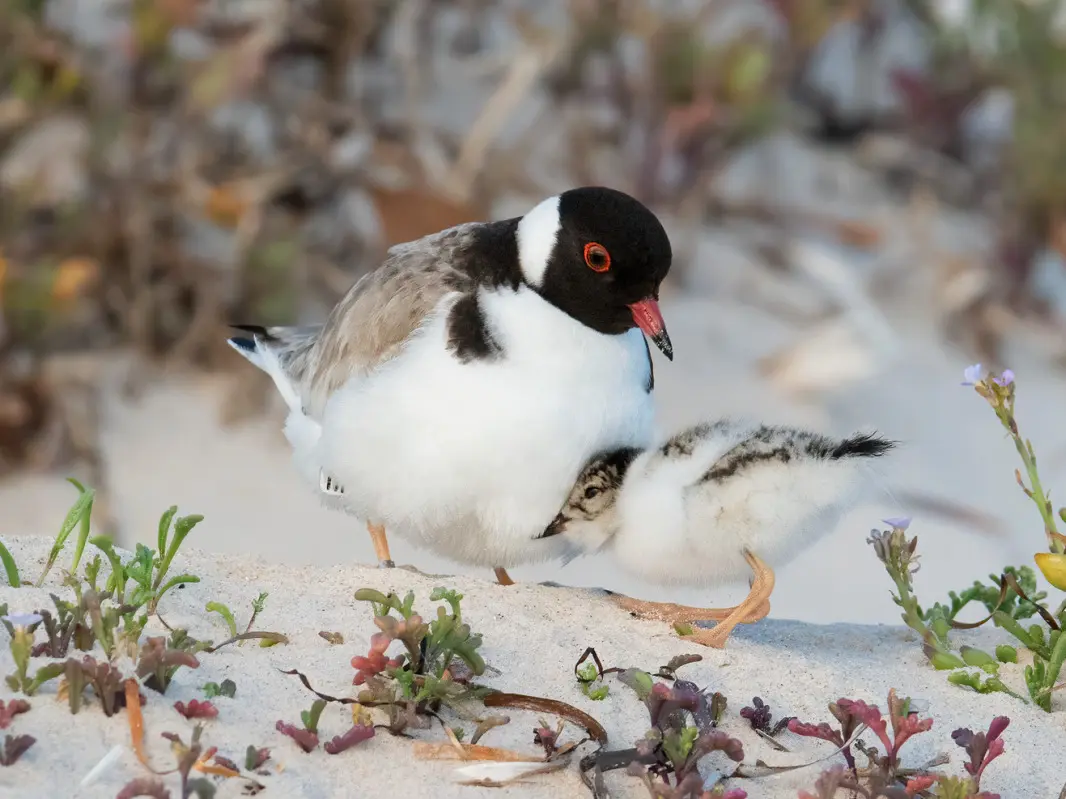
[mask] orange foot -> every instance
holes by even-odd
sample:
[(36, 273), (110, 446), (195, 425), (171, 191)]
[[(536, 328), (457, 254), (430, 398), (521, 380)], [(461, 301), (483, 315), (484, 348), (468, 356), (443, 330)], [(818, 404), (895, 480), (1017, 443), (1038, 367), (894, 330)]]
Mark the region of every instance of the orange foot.
[(639, 617), (675, 624), (711, 620), (719, 621), (717, 625), (710, 629), (697, 628), (691, 635), (683, 636), (684, 640), (715, 648), (723, 648), (734, 627), (741, 623), (752, 623), (766, 617), (770, 610), (769, 600), (775, 584), (775, 577), (771, 568), (751, 552), (745, 550), (744, 555), (754, 574), (749, 594), (741, 604), (730, 608), (703, 608), (667, 603), (650, 602), (616, 594), (610, 596), (614, 603)]

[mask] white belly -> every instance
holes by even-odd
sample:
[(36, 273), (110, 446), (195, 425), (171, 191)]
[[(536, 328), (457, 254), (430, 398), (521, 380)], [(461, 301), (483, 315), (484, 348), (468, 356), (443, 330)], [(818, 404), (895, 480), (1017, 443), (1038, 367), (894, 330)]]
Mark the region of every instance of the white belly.
[(647, 446), (654, 436), (652, 396), (647, 390), (650, 366), (641, 332), (635, 329), (617, 337), (598, 334), (524, 289), (482, 293), (482, 307), (505, 354), (501, 359), (460, 363), (445, 350), (447, 308), (431, 318), (402, 354), (368, 377), (354, 378), (329, 401), (323, 419), (323, 434), (316, 453), (323, 468), (339, 480), (352, 511), (415, 542), (457, 560), (484, 566), (510, 566), (559, 556), (562, 544), (552, 539), (535, 540), (561, 507), (579, 470), (595, 453), (618, 446)]

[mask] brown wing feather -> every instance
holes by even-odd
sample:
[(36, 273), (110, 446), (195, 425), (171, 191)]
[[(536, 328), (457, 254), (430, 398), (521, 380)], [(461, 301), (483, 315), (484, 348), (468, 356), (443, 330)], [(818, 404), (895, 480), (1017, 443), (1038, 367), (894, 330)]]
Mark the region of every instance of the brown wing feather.
[(451, 266), (457, 251), (467, 246), (471, 240), (473, 225), (462, 225), (422, 239), (393, 247), (380, 267), (359, 279), (338, 303), (305, 353), (289, 361), (287, 369), (291, 377), (303, 386), (307, 413), (319, 416), (327, 398), (357, 372), (371, 369), (395, 356), (426, 317), (449, 291), (471, 291), (476, 284), (470, 275)]

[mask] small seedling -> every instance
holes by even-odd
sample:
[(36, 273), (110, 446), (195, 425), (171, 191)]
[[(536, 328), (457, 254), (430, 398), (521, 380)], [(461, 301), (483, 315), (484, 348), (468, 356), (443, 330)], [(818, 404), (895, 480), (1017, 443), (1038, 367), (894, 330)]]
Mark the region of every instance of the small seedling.
[(302, 750), (309, 753), (317, 747), (319, 741), (317, 734), (305, 729), (298, 728), (280, 720), (276, 722), (276, 729), (283, 734), (293, 739)]
[(316, 699), (309, 710), (301, 712), (302, 729), (280, 720), (276, 722), (276, 729), (291, 738), (306, 752), (310, 752), (317, 747), (319, 741), (318, 734), (318, 721), (327, 703), (324, 699)]
[(323, 711), (327, 703), (323, 700), (319, 699), (314, 702), (309, 710), (301, 712), (301, 720), (306, 730), (317, 735), (318, 727), (318, 722)]
[[(375, 612), (374, 622), (381, 632), (374, 635), (367, 655), (354, 657), (351, 664), (357, 670), (353, 683), (367, 686), (359, 695), (358, 702), (383, 708), (389, 716), (389, 729), (396, 734), (409, 726), (425, 726), (425, 716), (443, 705), (452, 705), (479, 694), (470, 684), (470, 678), (484, 674), (485, 664), (477, 650), (481, 645), (481, 636), (472, 632), (468, 624), (462, 621), (461, 605), (462, 595), (452, 589), (436, 588), (430, 594), (431, 601), (445, 601), (448, 607), (438, 606), (435, 619), (427, 624), (414, 609), (414, 594), (410, 591), (402, 600), (395, 594), (385, 594), (372, 589), (361, 589), (354, 594), (357, 600), (370, 602)], [(391, 658), (385, 655), (393, 641), (400, 641), (406, 652)]]
[(34, 648), (34, 638), (36, 627), (44, 618), (39, 614), (3, 615), (3, 621), (11, 636), (9, 647), (15, 666), (15, 673), (6, 676), (6, 684), (14, 691), (19, 691), (28, 696), (32, 696), (45, 683), (59, 676), (63, 669), (62, 664), (51, 663), (37, 669), (32, 678), (29, 673), (31, 654)]
[(250, 745), (246, 750), (245, 763), (245, 769), (248, 771), (255, 771), (261, 768), (270, 758), (270, 748), (258, 748)]
[(57, 613), (55, 617), (47, 610), (41, 609), (36, 612), (42, 617), (42, 624), (46, 637), (45, 641), (35, 644), (32, 652), (33, 656), (45, 656), (57, 658), (66, 656), (72, 643), (79, 650), (90, 651), (96, 639), (86, 615), (86, 607), (83, 600), (75, 604), (64, 601), (54, 594), (50, 594)]
[[(79, 661), (71, 659), (67, 661), (67, 665), (72, 664), (67, 672), (69, 699), (72, 711), (76, 713), (75, 702), (80, 702), (80, 689), (86, 685), (91, 686), (100, 703), (105, 716), (111, 717), (121, 708), (125, 706), (125, 678), (119, 670), (107, 662), (100, 662), (87, 654)], [(75, 681), (70, 678), (77, 666), (83, 675), (78, 686), (79, 690), (75, 691)]]
[[(860, 701), (840, 700), (829, 708), (842, 725), (840, 734), (824, 723), (818, 725), (790, 722), (789, 729), (797, 734), (824, 739), (842, 749), (849, 766), (837, 766), (823, 772), (812, 791), (800, 791), (799, 799), (835, 799), (840, 791), (847, 791), (847, 796), (868, 799), (926, 796), (942, 799), (997, 799), (998, 795), (981, 792), (980, 781), (985, 768), (1005, 750), (1001, 736), (1010, 721), (1005, 717), (996, 717), (987, 731), (975, 734), (969, 729), (958, 729), (951, 735), (957, 745), (965, 749), (971, 760), (964, 765), (967, 774), (964, 778), (929, 772), (930, 766), (946, 764), (947, 758), (938, 758), (920, 769), (904, 768), (899, 751), (912, 736), (930, 731), (932, 719), (920, 720), (908, 701), (899, 699), (894, 690), (889, 693), (889, 724), (885, 720), (879, 709)], [(866, 728), (876, 735), (884, 751), (864, 746), (857, 736)], [(851, 744), (861, 751), (868, 761), (867, 767), (858, 768), (851, 753)]]
[(958, 746), (964, 749), (971, 759), (964, 767), (972, 783), (972, 792), (980, 791), (980, 783), (983, 773), (990, 763), (1004, 752), (1005, 746), (1001, 736), (1009, 725), (1009, 718), (1001, 716), (993, 719), (987, 732), (975, 733), (967, 728), (956, 729), (952, 734), (952, 738)]
[[(227, 605), (221, 602), (208, 602), (204, 608), (209, 612), (215, 612), (221, 616), (227, 627), (231, 638), (236, 638), (239, 634), (234, 615)], [(252, 602), (252, 613), (243, 633), (249, 633), (258, 615), (263, 612), (269, 593), (261, 592)], [(264, 638), (260, 640), (260, 647), (268, 647), (274, 645), (278, 641)], [(238, 647), (243, 647), (245, 640), (238, 641)]]
[(74, 528), (79, 526), (79, 533), (74, 557), (70, 571), (76, 572), (90, 533), (90, 522), (95, 493), (94, 489), (87, 489), (74, 479), (68, 477), (68, 481), (78, 489), (79, 495), (63, 522), (50, 551), (44, 568), (36, 584), (40, 587), (57, 560)]
[(169, 646), (165, 637), (149, 637), (142, 647), (135, 671), (138, 677), (144, 679), (144, 685), (162, 694), (166, 692), (175, 672), (181, 667), (199, 668), (199, 661), (194, 654), (186, 649)]
[(17, 736), (7, 735), (4, 740), (3, 747), (0, 751), (0, 766), (10, 766), (15, 764), (23, 754), (24, 754), (36, 743), (36, 739), (29, 735), (19, 735)]
[(113, 570), (105, 588), (114, 592), (117, 601), (122, 605), (126, 600), (125, 594), (128, 580), (133, 580), (134, 586), (127, 601), (135, 608), (145, 607), (148, 615), (154, 614), (163, 596), (170, 590), (179, 585), (199, 582), (199, 577), (187, 573), (167, 578), (171, 564), (181, 545), (193, 528), (204, 519), (199, 515), (190, 515), (175, 519), (177, 507), (172, 505), (162, 516), (159, 523), (157, 539), (158, 552), (138, 542), (133, 559), (123, 564), (115, 551), (110, 538), (103, 536), (94, 537), (91, 542), (105, 554)]
[(234, 698), (236, 691), (236, 686), (233, 680), (227, 678), (223, 680), (221, 684), (213, 682), (204, 683), (203, 690), (206, 698), (209, 699), (220, 697)]
[(13, 699), (8, 701), (0, 700), (0, 730), (8, 728), (12, 723), (16, 715), (28, 712), (31, 708), (30, 703), (25, 700), (19, 699)]
[[(677, 679), (672, 685), (652, 680), (651, 675), (636, 669), (627, 669), (619, 675), (620, 681), (632, 688), (648, 710), (651, 727), (637, 743), (634, 760), (629, 765), (629, 773), (640, 777), (652, 797), (668, 797), (672, 799), (698, 799), (703, 795), (704, 784), (698, 768), (700, 760), (718, 750), (735, 763), (744, 759), (743, 747), (740, 741), (715, 728), (715, 715), (705, 693), (691, 682)], [(665, 786), (670, 792), (662, 792)]]
[(587, 697), (595, 701), (601, 701), (606, 698), (609, 693), (609, 686), (605, 683), (600, 682), (598, 668), (594, 662), (589, 662), (578, 668), (577, 677), (580, 688), (583, 694)]
[(789, 724), (794, 718), (790, 716), (781, 718), (775, 723), (773, 719), (770, 706), (757, 696), (752, 698), (752, 706), (747, 706), (741, 709), (740, 716), (748, 720), (753, 730), (779, 750), (788, 751), (785, 747), (775, 740), (780, 733), (787, 729)]
[(178, 734), (166, 732), (160, 734), (171, 742), (171, 747), (177, 760), (177, 770), (181, 777), (181, 793), (182, 799), (188, 799), (194, 794), (200, 799), (213, 799), (215, 792), (215, 787), (211, 782), (202, 777), (193, 779), (188, 778), (192, 769), (203, 760), (208, 759), (214, 754), (214, 749), (208, 750), (206, 754), (200, 741), (203, 727), (197, 723), (193, 730), (190, 744), (186, 746)]
[(209, 701), (202, 701), (195, 699), (191, 699), (188, 704), (178, 701), (174, 703), (174, 708), (183, 716), (187, 719), (212, 719), (217, 717), (218, 711), (216, 707)]
[(375, 736), (375, 730), (373, 726), (369, 724), (356, 724), (346, 733), (340, 736), (335, 737), (323, 745), (324, 750), (329, 754), (333, 755), (338, 754)]
[[(717, 751), (736, 763), (744, 758), (742, 743), (716, 728), (726, 704), (725, 697), (717, 693), (709, 695), (693, 683), (678, 678), (676, 672), (685, 665), (702, 660), (700, 656), (679, 655), (660, 668), (655, 676), (673, 683), (656, 682), (651, 673), (635, 668), (603, 668), (596, 651), (589, 647), (574, 668), (580, 675), (585, 658), (591, 658), (601, 681), (608, 674), (617, 674), (619, 681), (628, 686), (645, 706), (649, 715), (650, 727), (633, 749), (618, 751), (601, 751), (586, 759), (582, 766), (583, 771), (592, 770), (594, 782), (602, 782), (604, 769), (626, 768), (629, 774), (640, 778), (654, 799), (704, 799), (709, 796), (743, 799), (747, 795), (743, 790), (704, 786), (699, 767), (704, 758)], [(545, 728), (538, 731), (542, 740), (549, 731)], [(586, 668), (585, 675), (594, 673)]]

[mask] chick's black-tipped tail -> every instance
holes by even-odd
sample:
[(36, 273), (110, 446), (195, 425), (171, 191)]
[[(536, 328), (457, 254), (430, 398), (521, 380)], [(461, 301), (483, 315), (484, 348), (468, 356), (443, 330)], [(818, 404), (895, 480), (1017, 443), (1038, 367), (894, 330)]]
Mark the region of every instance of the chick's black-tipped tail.
[(879, 457), (886, 454), (897, 446), (897, 442), (883, 437), (876, 433), (864, 433), (854, 435), (840, 440), (829, 453), (829, 457), (833, 459)]

